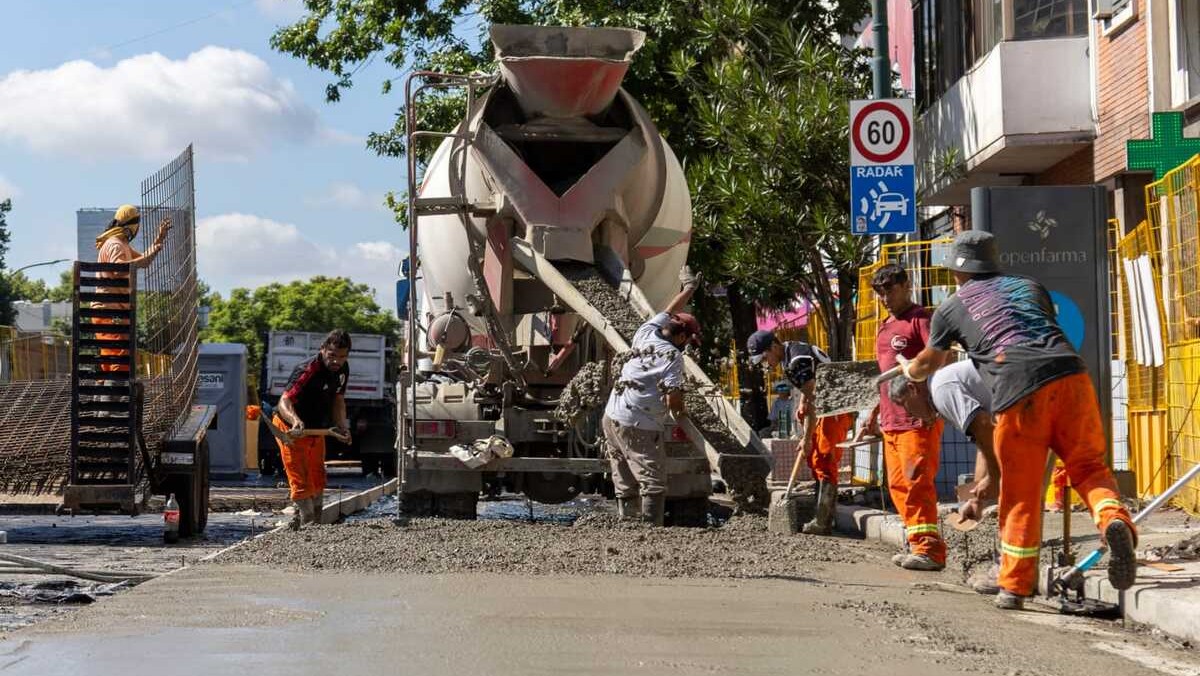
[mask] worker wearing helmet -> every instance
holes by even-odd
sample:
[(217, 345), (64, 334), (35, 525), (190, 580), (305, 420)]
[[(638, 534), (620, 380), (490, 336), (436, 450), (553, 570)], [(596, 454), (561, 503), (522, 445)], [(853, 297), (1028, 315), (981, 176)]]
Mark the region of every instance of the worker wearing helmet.
[[(171, 225), (170, 218), (163, 218), (154, 241), (143, 255), (132, 247), (131, 242), (140, 230), (140, 213), (137, 207), (127, 204), (118, 208), (109, 227), (96, 238), (95, 243), (98, 253), (97, 259), (99, 263), (125, 263), (134, 268), (148, 267), (162, 248)], [(135, 277), (131, 275), (130, 286), (97, 289), (102, 293), (125, 293), (134, 291), (133, 281)], [(130, 371), (130, 366), (122, 364), (105, 363), (100, 365), (101, 370), (109, 372)], [(128, 356), (128, 350), (102, 347), (99, 352), (101, 356)], [(91, 307), (106, 309), (129, 309), (128, 303), (93, 303)], [(126, 339), (125, 334), (99, 333), (95, 336), (99, 340), (121, 341)], [(102, 278), (117, 278), (117, 273), (103, 272), (98, 275)], [(97, 323), (117, 323), (117, 319), (96, 319)]]
[(680, 276), (683, 287), (663, 311), (653, 317), (636, 331), (631, 342), (631, 356), (623, 365), (608, 399), (602, 425), (607, 450), (610, 460), (619, 516), (623, 519), (637, 519), (661, 526), (664, 520), (667, 473), (663, 437), (668, 414), (678, 420), (685, 415), (683, 392), (684, 385), (683, 350), (688, 344), (699, 344), (700, 326), (694, 316), (681, 312), (698, 286), (700, 278), (685, 267)]
[(933, 316), (929, 345), (911, 361), (901, 363), (906, 378), (920, 382), (939, 370), (954, 342), (963, 346), (990, 388), (996, 421), (994, 444), (1002, 476), (999, 499), (1001, 561), (997, 607), (1018, 610), (1036, 589), (1041, 539), (1043, 469), (1051, 446), (1063, 461), (1072, 484), (1088, 506), (1112, 556), (1108, 569), (1109, 581), (1116, 590), (1129, 589), (1136, 579), (1136, 531), (1127, 509), (1122, 505), (1113, 474), (1106, 462), (1105, 426), (1100, 414), (1097, 395), (1083, 361), (1056, 320), (1054, 304), (1046, 288), (1031, 278), (1003, 272), (994, 235), (974, 230), (959, 233), (943, 266), (952, 271), (960, 289), (938, 307)]
[(304, 436), (305, 429), (329, 428), (332, 423), (336, 439), (348, 445), (351, 441), (344, 397), (349, 376), (348, 358), (352, 343), (349, 333), (337, 328), (327, 335), (317, 355), (297, 365), (290, 376), (272, 420), (276, 429), (290, 437), (292, 441), (285, 443), (281, 435), (276, 435), (283, 465), (289, 481), (290, 495), (296, 509), (291, 525), (294, 530), (309, 523), (320, 522), (323, 509), (323, 492), (326, 486), (325, 453), (325, 440), (323, 436)]
[(785, 377), (797, 393), (793, 418), (799, 423), (800, 440), (797, 445), (797, 452), (802, 454), (817, 484), (817, 509), (814, 518), (803, 526), (802, 532), (815, 535), (830, 535), (833, 529), (842, 449), (837, 445), (845, 440), (854, 423), (854, 413), (849, 413), (817, 418), (814, 403), (816, 369), (821, 364), (830, 362), (829, 356), (818, 347), (803, 341), (780, 341), (772, 331), (759, 330), (752, 334), (747, 342), (750, 364), (770, 368), (782, 366)]
[[(882, 436), (889, 494), (905, 524), (909, 553), (902, 552), (891, 558), (894, 564), (909, 570), (938, 571), (945, 567), (946, 545), (940, 534), (938, 508), (935, 481), (938, 471), (943, 421), (936, 417), (931, 421), (917, 419), (888, 397), (886, 384), (880, 384), (880, 399), (859, 436), (868, 432)], [(928, 342), (931, 312), (913, 301), (911, 281), (906, 270), (898, 264), (886, 264), (876, 271), (871, 281), (873, 292), (890, 315), (878, 326), (875, 348), (880, 371), (892, 369), (903, 359), (915, 357)]]

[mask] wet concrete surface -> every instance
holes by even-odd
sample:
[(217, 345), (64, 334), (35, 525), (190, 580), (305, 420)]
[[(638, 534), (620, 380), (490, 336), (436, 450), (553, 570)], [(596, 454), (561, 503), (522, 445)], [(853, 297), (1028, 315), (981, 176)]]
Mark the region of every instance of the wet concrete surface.
[(855, 541), (859, 564), (819, 564), (807, 576), (783, 579), (732, 580), (465, 573), (432, 575), (406, 573), (294, 572), (267, 566), (200, 566), (154, 581), (63, 618), (11, 634), (0, 642), (0, 674), (90, 674), (96, 675), (253, 673), (257, 676), (342, 673), (463, 674), (820, 674), (930, 676), (968, 673), (1007, 676), (1140, 676), (1200, 673), (1200, 662), (1194, 654), (1121, 629), (1117, 624), (1060, 617), (1037, 610), (1009, 614), (992, 608), (988, 598), (964, 592), (931, 590), (922, 574), (893, 568), (885, 559), (890, 550)]

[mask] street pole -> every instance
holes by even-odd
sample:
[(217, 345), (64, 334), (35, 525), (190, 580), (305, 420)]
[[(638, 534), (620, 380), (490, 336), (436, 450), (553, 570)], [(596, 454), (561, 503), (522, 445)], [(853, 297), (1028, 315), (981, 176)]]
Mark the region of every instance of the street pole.
[(888, 28), (888, 0), (873, 0), (874, 54), (872, 59), (873, 79), (873, 98), (878, 100), (891, 98), (891, 85), (892, 71), (890, 59)]
[(15, 277), (16, 274), (30, 268), (49, 265), (53, 265), (68, 261), (71, 259), (58, 259), (54, 260), (35, 263), (23, 266), (7, 274), (8, 277)]

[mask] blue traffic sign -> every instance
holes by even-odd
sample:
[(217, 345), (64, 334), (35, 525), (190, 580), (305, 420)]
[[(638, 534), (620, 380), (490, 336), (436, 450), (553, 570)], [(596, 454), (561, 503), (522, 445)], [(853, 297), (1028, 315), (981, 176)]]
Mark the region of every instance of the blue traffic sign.
[(910, 164), (878, 165), (851, 166), (851, 226), (853, 235), (911, 234), (917, 231), (914, 166)]

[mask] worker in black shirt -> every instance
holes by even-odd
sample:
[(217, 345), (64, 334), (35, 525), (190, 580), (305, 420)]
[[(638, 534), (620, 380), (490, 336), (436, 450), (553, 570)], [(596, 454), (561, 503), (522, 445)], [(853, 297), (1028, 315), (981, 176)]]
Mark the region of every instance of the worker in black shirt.
[(349, 333), (337, 328), (327, 335), (317, 355), (301, 363), (293, 370), (272, 420), (275, 427), (291, 438), (290, 444), (277, 440), (290, 487), (290, 496), (295, 504), (296, 512), (292, 522), (294, 530), (305, 524), (320, 521), (323, 504), (323, 492), (326, 484), (324, 436), (306, 435), (306, 431), (333, 427), (331, 435), (348, 445), (351, 440), (344, 397), (349, 375), (348, 359), (351, 343)]

